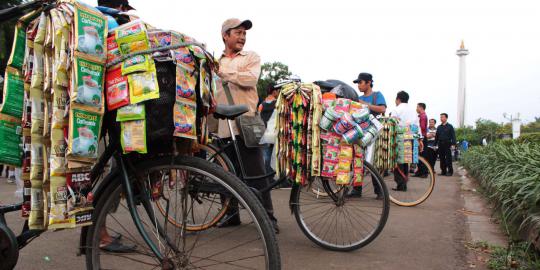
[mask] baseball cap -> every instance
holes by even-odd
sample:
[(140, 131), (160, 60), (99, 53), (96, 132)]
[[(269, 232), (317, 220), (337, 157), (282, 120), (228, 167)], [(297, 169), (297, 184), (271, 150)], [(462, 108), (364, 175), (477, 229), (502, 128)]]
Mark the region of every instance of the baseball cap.
[(118, 6), (122, 5), (128, 9), (129, 10), (134, 10), (136, 9), (129, 5), (129, 1), (127, 0), (98, 0), (98, 5), (101, 6)]
[(223, 22), (222, 27), (221, 33), (224, 34), (225, 34), (226, 31), (236, 28), (240, 26), (243, 26), (248, 30), (252, 28), (252, 23), (250, 20), (246, 20), (242, 21), (240, 19), (234, 18), (230, 18)]
[(365, 82), (369, 81), (373, 82), (372, 75), (368, 73), (364, 73), (364, 72), (359, 74), (357, 79), (352, 82), (356, 84), (359, 83), (361, 81), (367, 81)]

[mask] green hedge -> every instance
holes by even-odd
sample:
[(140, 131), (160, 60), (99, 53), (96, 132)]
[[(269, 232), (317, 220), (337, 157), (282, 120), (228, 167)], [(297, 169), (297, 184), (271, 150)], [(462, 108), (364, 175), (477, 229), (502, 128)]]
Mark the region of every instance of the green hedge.
[(484, 147), (480, 146), (473, 147), (462, 156), (461, 163), (473, 177), (479, 180), (481, 184), (487, 191), (487, 196), (498, 205), (502, 212), (504, 221), (508, 224), (519, 224), (523, 226), (531, 225), (531, 221), (540, 222), (540, 210), (540, 143), (523, 142), (509, 140), (494, 143)]

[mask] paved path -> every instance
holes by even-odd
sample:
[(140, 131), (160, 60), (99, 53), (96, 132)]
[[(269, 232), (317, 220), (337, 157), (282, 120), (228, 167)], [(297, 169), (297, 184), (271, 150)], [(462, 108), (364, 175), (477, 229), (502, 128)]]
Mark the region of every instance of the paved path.
[[(469, 255), (465, 245), (470, 236), (465, 213), (460, 179), (457, 175), (453, 177), (438, 177), (435, 189), (432, 195), (424, 204), (411, 208), (405, 208), (392, 205), (388, 222), (382, 233), (374, 242), (360, 250), (347, 253), (332, 252), (323, 249), (312, 243), (302, 234), (288, 208), (288, 190), (279, 190), (272, 193), (282, 233), (278, 236), (284, 269), (308, 269), (312, 270), (325, 269), (398, 269), (402, 270), (431, 269), (470, 269)], [(17, 269), (84, 269), (84, 258), (75, 255), (79, 237), (77, 229), (58, 232), (47, 232), (22, 250)], [(0, 179), (0, 201), (5, 202), (13, 201), (14, 185), (7, 185), (4, 179)], [(22, 222), (17, 213), (8, 215), (8, 223), (18, 230)]]

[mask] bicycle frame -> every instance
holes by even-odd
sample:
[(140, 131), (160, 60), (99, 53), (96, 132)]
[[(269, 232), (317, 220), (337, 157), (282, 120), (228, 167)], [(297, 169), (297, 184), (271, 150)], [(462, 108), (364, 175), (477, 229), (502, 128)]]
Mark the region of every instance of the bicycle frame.
[[(122, 182), (122, 186), (125, 193), (128, 206), (132, 219), (138, 231), (148, 246), (160, 261), (163, 262), (166, 260), (153, 241), (151, 241), (149, 235), (143, 227), (143, 223), (136, 209), (135, 196), (133, 189), (132, 182), (129, 177), (125, 158), (115, 149), (116, 145), (108, 145), (96, 164), (92, 169), (90, 174), (94, 183), (93, 190), (97, 192), (95, 203), (99, 200), (101, 193), (109, 183), (103, 183), (106, 181), (95, 181), (103, 172), (106, 164), (113, 156), (117, 162), (118, 166), (115, 172), (111, 172), (111, 174), (116, 173)], [(28, 219), (24, 223), (21, 233), (15, 237), (16, 242), (19, 250), (26, 246), (34, 239), (41, 235), (46, 230), (30, 230), (28, 226)], [(5, 213), (20, 211), (22, 208), (22, 203), (16, 203), (18, 204), (0, 205), (0, 225), (12, 233), (11, 229), (7, 225), (5, 217)], [(86, 234), (89, 227), (84, 227), (81, 236), (81, 250), (86, 246)], [(159, 233), (168, 243), (172, 243), (170, 239), (164, 233), (160, 225), (154, 224), (157, 228)], [(142, 203), (149, 215), (153, 215), (147, 210), (148, 202), (143, 201)], [(153, 224), (155, 220), (151, 217), (150, 219)], [(143, 198), (147, 200), (150, 198)]]
[[(264, 175), (254, 176), (247, 176), (245, 170), (241, 154), (236, 137), (237, 136), (231, 136), (231, 141), (227, 143), (224, 142), (224, 139), (218, 137), (219, 146), (214, 155), (210, 156), (210, 159), (212, 159), (217, 155), (228, 156), (224, 153), (227, 148), (234, 147), (235, 152), (239, 167), (240, 167), (240, 172), (237, 174), (244, 183), (247, 180), (254, 180), (252, 181), (262, 180), (269, 177), (273, 177), (276, 173), (274, 170)], [(287, 180), (287, 176), (283, 176), (264, 188), (258, 191), (262, 193), (266, 193), (270, 191), (274, 188), (282, 183)], [(228, 129), (229, 127), (230, 134), (234, 134), (232, 127), (231, 120), (227, 118)]]

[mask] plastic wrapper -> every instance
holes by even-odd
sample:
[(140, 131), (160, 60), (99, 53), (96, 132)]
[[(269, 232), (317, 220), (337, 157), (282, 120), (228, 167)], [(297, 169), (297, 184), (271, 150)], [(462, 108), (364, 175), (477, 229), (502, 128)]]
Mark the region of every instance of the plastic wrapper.
[(43, 99), (43, 93), (40, 89), (36, 89), (32, 88), (30, 91), (31, 109), (31, 135), (37, 135), (42, 138), (43, 133), (43, 129), (45, 113), (45, 103)]
[(350, 171), (351, 169), (352, 164), (352, 160), (350, 159), (344, 158), (340, 158), (338, 162), (338, 165), (337, 170), (340, 171)]
[(86, 226), (92, 224), (93, 204), (92, 182), (91, 181), (89, 168), (83, 168), (85, 169), (69, 172), (66, 176), (67, 180), (68, 194), (67, 207), (68, 213), (73, 219), (75, 226)]
[(126, 121), (137, 120), (141, 120), (145, 119), (145, 105), (143, 104), (132, 104), (134, 105), (130, 105), (120, 108), (117, 113), (116, 121), (121, 122)]
[(327, 160), (332, 160), (337, 161), (340, 152), (339, 151), (339, 147), (331, 145), (327, 145), (324, 149), (324, 159)]
[(146, 50), (150, 48), (146, 31), (146, 28), (143, 22), (139, 21), (134, 21), (123, 25), (115, 29), (116, 40), (118, 44), (121, 53), (124, 55), (140, 51)]
[(40, 180), (31, 180), (31, 195), (30, 210), (28, 222), (29, 228), (32, 230), (44, 230), (44, 215), (43, 182)]
[(23, 22), (18, 22), (15, 28), (14, 40), (11, 53), (7, 63), (8, 66), (16, 68), (21, 69), (23, 65), (25, 55), (26, 35), (26, 24), (22, 23)]
[(65, 140), (64, 133), (63, 129), (52, 129), (51, 136), (51, 153), (49, 161), (50, 163), (50, 176), (60, 176), (65, 175), (66, 162), (65, 159), (67, 144)]
[(93, 162), (97, 159), (98, 149), (98, 139), (100, 135), (101, 128), (102, 116), (98, 113), (86, 111), (78, 107), (72, 107), (70, 111), (70, 120), (68, 138), (67, 158), (75, 161), (86, 162)]
[(337, 166), (338, 162), (333, 160), (326, 160), (326, 158), (323, 162), (323, 168), (322, 166), (321, 176), (326, 177), (333, 178), (335, 175), (335, 171), (337, 168)]
[(68, 197), (69, 193), (65, 176), (55, 176), (51, 177), (50, 186), (50, 207), (48, 227), (50, 229), (56, 229), (73, 228), (75, 224), (74, 218), (68, 214)]
[(112, 62), (117, 60), (121, 58), (121, 54), (118, 46), (114, 32), (110, 33), (107, 39), (107, 62)]
[(43, 12), (40, 17), (35, 39), (33, 45), (33, 66), (31, 78), (31, 89), (38, 89), (42, 90), (44, 79), (44, 62), (45, 52), (43, 44), (44, 44), (46, 32), (46, 17)]
[(342, 144), (340, 147), (339, 158), (344, 158), (350, 160), (353, 158), (353, 147), (352, 145)]
[(130, 74), (128, 76), (130, 99), (131, 104), (134, 104), (148, 100), (159, 98), (159, 88), (156, 75), (155, 70), (147, 72)]
[(177, 74), (176, 79), (176, 93), (177, 101), (182, 101), (182, 99), (187, 99), (192, 101), (196, 101), (197, 95), (196, 97), (196, 92), (197, 78), (183, 65), (177, 65), (176, 70)]
[(121, 122), (121, 144), (123, 151), (123, 153), (136, 152), (143, 154), (147, 153), (146, 136), (146, 120), (141, 120), (127, 121)]
[(351, 100), (342, 98), (338, 98), (334, 107), (334, 110), (339, 113), (348, 113), (350, 108)]
[(196, 139), (196, 105), (194, 102), (190, 102), (186, 100), (185, 102), (175, 102), (174, 109), (174, 127), (175, 127), (173, 136), (180, 137), (191, 139)]
[(53, 93), (52, 112), (51, 129), (61, 129), (67, 126), (68, 123), (66, 115), (66, 107), (68, 100), (68, 94), (66, 89), (60, 86), (55, 86)]
[(19, 71), (7, 66), (4, 79), (3, 96), (2, 103), (0, 107), (0, 112), (17, 118), (22, 118), (24, 99), (24, 79)]
[[(147, 34), (151, 49), (152, 48), (157, 48), (161, 47), (170, 46), (172, 43), (172, 35), (170, 31), (154, 30), (149, 30)], [(155, 57), (159, 57), (170, 56), (170, 52), (168, 51), (161, 51), (163, 52), (158, 51), (153, 53), (154, 58)]]
[(154, 64), (153, 60), (150, 55), (137, 55), (127, 59), (122, 62), (121, 67), (122, 75), (127, 75), (136, 72), (144, 72), (148, 71), (155, 70)]
[(106, 39), (108, 31), (107, 26), (107, 18), (97, 10), (78, 2), (75, 2), (75, 17), (74, 15), (75, 23), (75, 48), (76, 50), (98, 58), (99, 59), (106, 59)]
[(130, 103), (129, 96), (129, 90), (128, 81), (127, 77), (122, 75), (120, 68), (116, 68), (108, 71), (106, 75), (105, 85), (106, 93), (107, 107), (109, 111), (128, 105)]
[(336, 184), (339, 185), (347, 185), (349, 184), (351, 180), (351, 176), (349, 171), (337, 171), (336, 174)]
[(43, 139), (41, 136), (34, 135), (31, 139), (31, 144), (30, 148), (31, 152), (30, 173), (30, 180), (35, 181), (43, 181), (43, 162), (44, 162), (43, 158), (44, 154), (43, 155), (44, 150)]
[(103, 111), (103, 94), (102, 90), (104, 84), (105, 68), (103, 64), (95, 61), (78, 53), (74, 59), (74, 85), (71, 94), (71, 101), (88, 106), (95, 111)]
[(195, 59), (190, 51), (185, 47), (181, 47), (175, 50), (174, 51), (174, 62), (175, 62), (177, 66), (182, 66), (183, 69), (189, 71), (187, 72), (192, 72), (195, 68)]
[(0, 120), (0, 139), (1, 143), (0, 148), (0, 163), (14, 166), (19, 167), (22, 165), (22, 158), (23, 152), (20, 145), (21, 141), (21, 136), (22, 130), (19, 124), (12, 122), (4, 120)]

